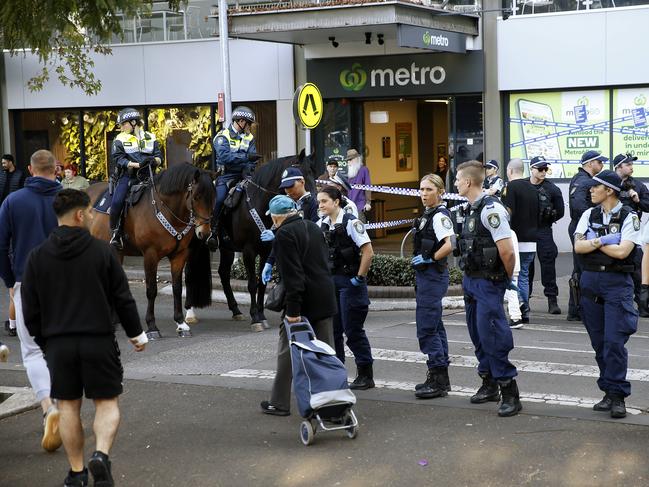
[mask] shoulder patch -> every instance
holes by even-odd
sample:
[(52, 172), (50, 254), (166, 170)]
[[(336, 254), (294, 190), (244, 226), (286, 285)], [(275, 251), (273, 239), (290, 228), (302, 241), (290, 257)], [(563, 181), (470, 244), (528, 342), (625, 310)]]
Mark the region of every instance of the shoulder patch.
[(640, 221), (637, 215), (633, 214), (632, 216), (633, 226), (635, 231), (639, 231), (640, 229)]
[(365, 227), (363, 223), (359, 220), (357, 220), (353, 222), (353, 226), (356, 232), (361, 235), (365, 233)]
[(447, 229), (452, 229), (452, 223), (450, 219), (446, 217), (442, 217), (442, 219), (441, 219), (443, 227)]
[(496, 213), (492, 213), (488, 215), (488, 221), (490, 226), (495, 229), (499, 227), (501, 222), (500, 221), (500, 216)]

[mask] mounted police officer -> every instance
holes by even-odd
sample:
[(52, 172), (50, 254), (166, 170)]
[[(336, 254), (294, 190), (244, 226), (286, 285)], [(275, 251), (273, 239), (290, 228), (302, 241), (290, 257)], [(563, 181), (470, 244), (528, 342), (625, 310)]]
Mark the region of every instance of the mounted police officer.
[(482, 190), (484, 171), (482, 164), (477, 161), (467, 161), (457, 166), (456, 186), (460, 195), (467, 197), (469, 205), (459, 240), (460, 266), (464, 273), (463, 284), (467, 325), (478, 362), (478, 372), (483, 381), (482, 387), (471, 398), (471, 403), (497, 402), (503, 395), (497, 414), (504, 417), (516, 415), (522, 408), (516, 381), (517, 369), (509, 360), (508, 355), (513, 348), (513, 337), (504, 312), (503, 303), (505, 291), (510, 285), (515, 263), (515, 257), (512, 243), (507, 211), (496, 197), (487, 195)]
[(633, 305), (633, 283), (632, 276), (635, 266), (635, 251), (640, 242), (640, 220), (634, 211), (619, 200), (619, 195), (622, 189), (622, 180), (614, 171), (604, 170), (593, 177), (593, 184), (590, 189), (592, 202), (598, 206), (585, 210), (578, 223), (574, 234), (575, 243), (574, 247), (582, 265), (581, 286), (581, 303), (584, 323), (588, 332), (600, 372), (597, 384), (605, 394), (604, 398), (592, 408), (597, 411), (609, 411), (612, 418), (622, 418), (626, 416), (624, 399), (630, 395), (631, 387), (627, 379), (627, 352), (625, 345), (631, 335), (637, 331), (638, 314)]
[[(591, 150), (584, 153), (581, 158), (581, 166), (571, 180), (569, 186), (569, 199), (570, 223), (568, 228), (570, 240), (574, 243), (574, 233), (578, 222), (585, 211), (593, 206), (590, 196), (590, 188), (593, 184), (592, 177), (603, 169), (603, 163), (609, 160), (596, 151)], [(571, 279), (569, 281), (570, 291), (567, 321), (581, 321), (581, 316), (579, 300), (579, 284), (581, 273), (580, 261), (577, 258), (573, 247), (573, 270)]]
[(450, 390), (448, 371), (449, 360), (447, 335), (442, 320), (442, 299), (447, 293), (449, 282), (447, 257), (452, 251), (451, 238), (454, 234), (450, 212), (443, 203), (442, 196), (445, 191), (444, 183), (440, 176), (428, 173), (420, 182), (420, 194), (425, 210), (423, 215), (414, 222), (414, 248), (411, 262), (416, 272), (416, 325), (420, 351), (428, 357), (427, 362), (428, 370), (425, 382), (415, 387), (415, 397), (422, 399), (434, 398), (446, 396)]
[(536, 189), (538, 193), (538, 207), (539, 211), (537, 237), (537, 254), (541, 267), (541, 278), (544, 289), (544, 293), (548, 300), (548, 313), (553, 314), (562, 314), (557, 302), (558, 288), (556, 281), (556, 259), (558, 255), (558, 250), (553, 238), (552, 225), (564, 216), (564, 200), (560, 189), (552, 182), (546, 178), (551, 164), (542, 156), (538, 156), (531, 159), (530, 164), (530, 182)]
[(118, 113), (117, 123), (121, 131), (112, 143), (111, 156), (114, 167), (114, 178), (116, 182), (112, 196), (110, 211), (110, 225), (112, 232), (110, 244), (121, 250), (123, 246), (121, 227), (124, 204), (130, 184), (137, 179), (137, 171), (149, 164), (161, 165), (163, 158), (159, 144), (154, 134), (143, 130), (141, 126), (142, 117), (135, 108), (125, 108)]
[(486, 178), (484, 178), (483, 187), (487, 195), (500, 197), (501, 193), (505, 186), (505, 184), (502, 179), (498, 175), (499, 165), (496, 160), (490, 160), (484, 164)]
[(373, 376), (373, 361), (370, 345), (364, 329), (364, 323), (368, 313), (369, 302), (366, 278), (374, 254), (371, 242), (364, 225), (359, 219), (343, 211), (341, 207), (342, 196), (340, 190), (332, 186), (327, 186), (318, 193), (319, 210), (323, 214), (320, 225), (329, 246), (329, 262), (335, 285), (338, 308), (338, 312), (334, 319), (334, 343), (337, 357), (344, 362), (345, 354), (343, 334), (347, 337), (347, 345), (353, 353), (357, 368), (357, 377), (350, 385), (350, 389), (367, 389), (375, 387)]
[[(613, 160), (614, 169), (616, 173), (622, 180), (622, 189), (619, 198), (623, 205), (630, 207), (635, 211), (639, 219), (641, 220), (643, 212), (649, 212), (649, 189), (641, 182), (636, 180), (632, 177), (633, 171), (633, 164), (638, 158), (628, 153), (617, 155)], [(636, 270), (633, 275), (635, 300), (638, 305), (639, 313), (641, 317), (649, 317), (649, 311), (646, 305), (646, 300), (640, 300), (640, 294), (642, 289), (641, 284), (641, 265), (643, 254), (642, 249), (640, 246), (636, 252)]]
[(217, 169), (222, 174), (217, 178), (216, 189), (216, 197), (213, 215), (214, 219), (212, 227), (212, 233), (206, 242), (212, 251), (218, 249), (218, 222), (223, 203), (231, 186), (242, 179), (245, 175), (253, 171), (257, 161), (262, 157), (257, 153), (254, 137), (250, 132), (251, 125), (257, 121), (254, 112), (246, 106), (238, 106), (232, 112), (232, 125), (218, 132), (213, 141), (216, 157)]

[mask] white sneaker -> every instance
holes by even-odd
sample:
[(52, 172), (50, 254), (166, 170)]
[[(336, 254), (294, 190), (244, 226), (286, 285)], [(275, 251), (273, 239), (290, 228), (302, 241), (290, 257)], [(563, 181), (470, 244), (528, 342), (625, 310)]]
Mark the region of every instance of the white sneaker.
[(52, 405), (48, 409), (44, 416), (44, 432), (41, 445), (47, 452), (53, 452), (61, 446), (62, 442), (59, 429), (59, 423), (60, 413), (56, 406)]
[(0, 341), (0, 362), (7, 362), (9, 355), (10, 351), (8, 347)]

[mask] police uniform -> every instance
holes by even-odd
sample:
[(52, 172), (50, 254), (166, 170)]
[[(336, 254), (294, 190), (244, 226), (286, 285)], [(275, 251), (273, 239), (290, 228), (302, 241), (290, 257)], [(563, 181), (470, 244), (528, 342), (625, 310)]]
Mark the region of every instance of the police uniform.
[(221, 130), (215, 137), (213, 143), (216, 155), (217, 166), (222, 168), (222, 175), (217, 178), (216, 197), (214, 211), (214, 215), (219, 215), (223, 203), (227, 195), (228, 189), (228, 184), (233, 181), (237, 181), (241, 180), (245, 171), (254, 169), (255, 163), (249, 161), (248, 154), (256, 154), (256, 146), (254, 138), (252, 134), (242, 133), (238, 133), (232, 127)]
[(498, 400), (500, 396), (498, 389), (499, 384), (504, 400), (498, 415), (507, 416), (517, 414), (521, 407), (516, 383), (517, 369), (509, 360), (508, 355), (513, 348), (513, 337), (504, 312), (503, 301), (509, 279), (495, 242), (511, 237), (507, 211), (496, 197), (483, 194), (468, 208), (459, 242), (461, 255), (460, 266), (464, 273), (463, 284), (467, 325), (478, 362), (478, 372), (483, 380), (483, 385), (471, 399), (474, 404)]
[(298, 199), (297, 203), (298, 209), (302, 214), (305, 219), (312, 221), (316, 224), (320, 219), (318, 212), (318, 203), (316, 199), (312, 196), (310, 192), (308, 192)]
[(414, 221), (414, 256), (421, 255), (425, 260), (432, 259), (432, 263), (415, 264), (416, 288), (416, 325), (420, 351), (427, 356), (428, 376), (425, 382), (416, 388), (416, 396), (420, 398), (429, 398), (445, 396), (450, 388), (448, 377), (448, 367), (449, 363), (447, 335), (442, 320), (442, 298), (448, 293), (449, 277), (446, 257), (439, 261), (434, 261), (434, 255), (442, 246), (446, 238), (455, 235), (449, 210), (443, 204), (432, 208), (427, 208), (422, 216)]
[[(483, 182), (483, 190), (489, 190), (494, 189), (495, 191), (493, 195), (499, 197), (500, 197), (502, 192), (505, 187), (505, 182), (496, 174), (485, 178)], [(498, 170), (499, 168), (498, 162), (494, 160), (490, 160), (485, 164), (485, 168), (490, 168)]]
[[(627, 352), (625, 345), (629, 338), (637, 329), (638, 314), (633, 305), (633, 283), (631, 275), (634, 269), (634, 251), (624, 259), (617, 259), (607, 256), (599, 248), (589, 253), (578, 254), (582, 267), (582, 272), (580, 281), (582, 317), (591, 341), (600, 373), (597, 383), (599, 388), (610, 398), (623, 398), (630, 395), (631, 385), (626, 379), (627, 369)], [(574, 233), (584, 235), (588, 240), (610, 234), (621, 233), (621, 241), (630, 241), (636, 245), (640, 245), (640, 221), (633, 210), (619, 202), (609, 213), (605, 212), (601, 205), (587, 210), (582, 214)], [(596, 185), (600, 180), (599, 175), (594, 177)], [(612, 170), (603, 172), (614, 174)]]
[[(128, 168), (129, 161), (142, 164), (149, 158), (159, 158), (162, 162), (163, 158), (159, 144), (154, 134), (143, 130), (141, 140), (133, 133), (120, 132), (112, 143), (111, 156), (117, 181), (113, 192), (110, 210), (110, 229), (117, 230), (130, 184), (137, 179), (137, 171)], [(128, 120), (139, 120), (139, 113), (135, 111), (125, 116), (134, 115)]]
[(332, 222), (329, 216), (323, 217), (320, 221), (320, 226), (324, 233), (329, 247), (329, 262), (336, 290), (338, 313), (334, 318), (334, 339), (336, 354), (341, 361), (345, 361), (343, 333), (347, 336), (347, 345), (354, 355), (359, 377), (373, 377), (371, 348), (364, 329), (364, 323), (368, 313), (369, 302), (367, 286), (364, 281), (355, 285), (350, 281), (358, 275), (361, 259), (360, 248), (371, 241), (361, 221), (343, 211), (339, 211), (336, 221)]

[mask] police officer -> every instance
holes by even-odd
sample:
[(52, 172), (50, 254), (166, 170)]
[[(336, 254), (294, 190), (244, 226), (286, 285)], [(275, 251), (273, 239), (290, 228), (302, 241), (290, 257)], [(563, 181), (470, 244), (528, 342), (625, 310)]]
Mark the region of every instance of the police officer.
[[(593, 184), (592, 177), (603, 169), (603, 163), (609, 160), (596, 151), (591, 150), (584, 153), (581, 158), (581, 166), (571, 180), (569, 186), (569, 199), (570, 223), (568, 228), (570, 240), (574, 243), (574, 233), (578, 222), (584, 212), (589, 208), (593, 206), (590, 196), (590, 188)], [(581, 273), (580, 263), (573, 248), (573, 270), (571, 279), (569, 281), (570, 290), (569, 303), (569, 308), (567, 318), (568, 321), (581, 321), (581, 316), (579, 299), (579, 285)]]
[(254, 137), (250, 132), (251, 125), (257, 121), (254, 112), (246, 106), (238, 106), (232, 112), (232, 123), (229, 128), (225, 128), (218, 132), (214, 139), (213, 144), (216, 154), (217, 170), (221, 171), (221, 175), (217, 178), (215, 207), (213, 212), (214, 220), (212, 227), (212, 233), (206, 242), (212, 251), (218, 249), (218, 222), (223, 203), (227, 196), (228, 185), (240, 181), (246, 172), (254, 170), (255, 164), (262, 156), (257, 153)]
[(594, 176), (590, 191), (592, 202), (598, 206), (585, 210), (575, 229), (575, 250), (582, 264), (581, 287), (581, 303), (584, 323), (588, 332), (600, 372), (597, 384), (605, 394), (604, 398), (592, 408), (597, 411), (609, 411), (612, 418), (624, 418), (626, 414), (624, 398), (630, 396), (631, 386), (626, 379), (627, 369), (627, 352), (625, 345), (631, 335), (637, 331), (638, 314), (633, 305), (633, 284), (632, 275), (635, 265), (634, 253), (640, 242), (640, 220), (634, 211), (619, 200), (619, 195), (622, 189), (622, 180), (614, 171), (605, 170)]
[(112, 232), (110, 243), (120, 250), (124, 247), (121, 234), (121, 223), (124, 203), (131, 182), (137, 180), (137, 170), (143, 167), (147, 164), (154, 163), (158, 165), (162, 164), (162, 155), (159, 144), (154, 134), (143, 130), (141, 126), (142, 117), (135, 108), (125, 108), (118, 113), (117, 123), (121, 131), (112, 143), (111, 156), (114, 167), (114, 177), (116, 181), (110, 209), (110, 225)]
[(517, 369), (509, 360), (508, 355), (513, 348), (513, 337), (505, 315), (503, 305), (504, 293), (510, 284), (515, 262), (507, 211), (496, 197), (487, 195), (482, 190), (484, 170), (479, 161), (468, 161), (458, 165), (455, 183), (459, 194), (468, 198), (469, 206), (459, 240), (460, 266), (464, 273), (463, 284), (467, 325), (478, 362), (478, 372), (484, 383), (471, 398), (472, 403), (496, 402), (503, 396), (497, 414), (504, 417), (516, 415), (522, 408), (516, 381)]
[[(614, 169), (617, 174), (622, 180), (622, 190), (619, 197), (622, 204), (633, 209), (641, 220), (643, 212), (649, 211), (649, 191), (643, 183), (635, 180), (632, 176), (633, 172), (633, 164), (638, 158), (627, 153), (617, 155), (613, 161)], [(633, 275), (635, 300), (638, 304), (639, 313), (641, 317), (649, 317), (649, 311), (646, 306), (646, 300), (640, 300), (641, 286), (641, 264), (643, 256), (643, 252), (640, 246), (636, 252), (636, 270)]]
[(505, 185), (502, 179), (498, 175), (499, 165), (496, 160), (489, 160), (484, 166), (486, 176), (483, 183), (483, 188), (488, 195), (500, 197), (502, 191)]
[(543, 156), (538, 156), (531, 159), (530, 164), (530, 182), (536, 189), (538, 193), (538, 202), (539, 212), (537, 236), (537, 255), (541, 268), (541, 278), (544, 289), (544, 293), (548, 300), (548, 313), (557, 315), (562, 313), (557, 303), (558, 289), (556, 281), (556, 269), (555, 264), (558, 254), (558, 250), (553, 238), (552, 225), (564, 216), (564, 203), (561, 191), (557, 186), (546, 178), (550, 165)]
[(428, 357), (427, 361), (428, 371), (425, 383), (415, 386), (415, 397), (425, 399), (446, 396), (450, 390), (448, 371), (449, 360), (447, 335), (442, 320), (442, 299), (447, 293), (449, 282), (447, 257), (452, 251), (451, 237), (454, 233), (450, 212), (445, 206), (441, 197), (445, 191), (444, 183), (440, 176), (435, 174), (428, 174), (420, 181), (420, 196), (425, 209), (423, 216), (415, 220), (414, 229), (414, 246), (412, 264), (416, 272), (416, 325), (420, 351)]
[(343, 211), (341, 207), (342, 196), (340, 190), (328, 185), (318, 193), (319, 208), (323, 216), (319, 223), (329, 245), (329, 262), (335, 285), (338, 308), (338, 313), (334, 318), (334, 343), (337, 357), (344, 362), (345, 358), (343, 332), (347, 338), (347, 344), (354, 355), (357, 368), (357, 376), (350, 386), (351, 389), (367, 389), (375, 387), (373, 376), (373, 361), (370, 345), (364, 329), (364, 323), (368, 313), (369, 302), (366, 279), (373, 256), (372, 244), (363, 224), (359, 219)]

